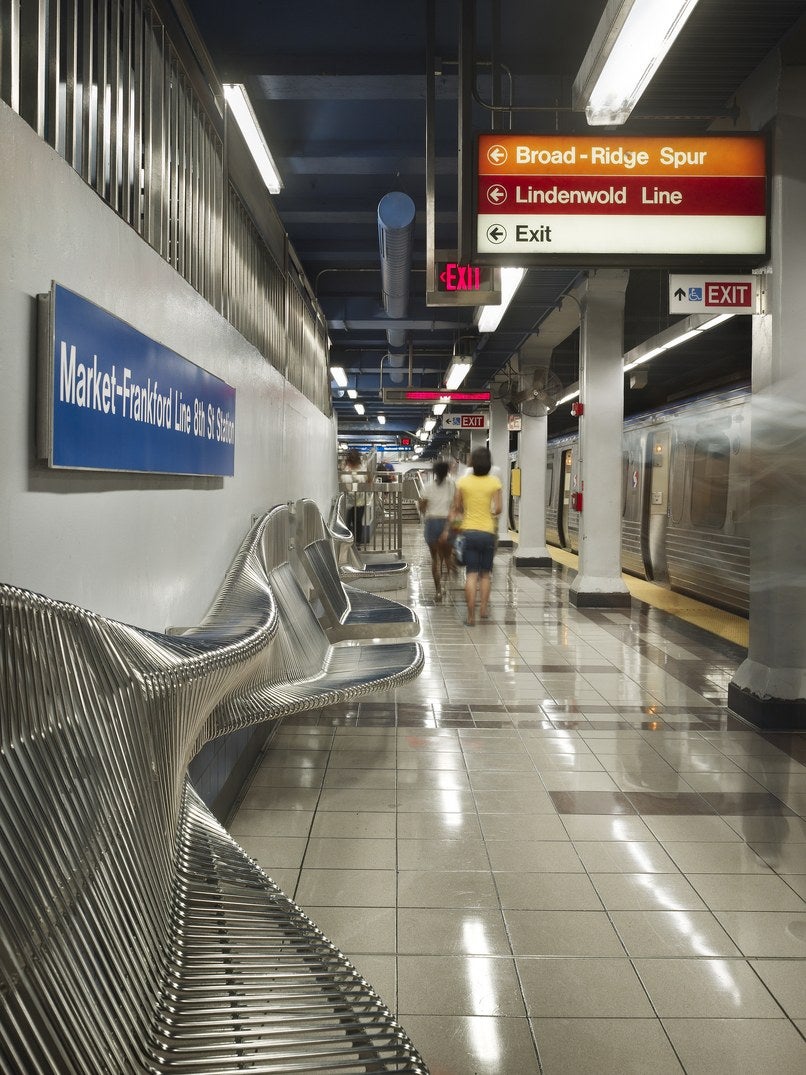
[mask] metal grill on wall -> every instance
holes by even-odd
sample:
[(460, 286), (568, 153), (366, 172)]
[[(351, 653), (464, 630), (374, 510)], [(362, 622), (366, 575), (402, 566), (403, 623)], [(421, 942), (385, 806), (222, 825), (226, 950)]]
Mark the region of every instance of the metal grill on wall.
[(169, 39), (168, 18), (177, 19), (172, 4), (161, 14), (160, 5), (143, 0), (0, 0), (0, 96), (94, 188), (95, 192), (326, 415), (331, 412), (324, 315), (308, 302), (299, 302), (295, 283), (277, 262), (254, 221), (267, 215), (265, 204), (254, 214), (242, 192), (235, 193), (226, 174), (227, 139), (221, 86), (192, 27), (177, 26), (176, 41)]
[(230, 185), (228, 191), (227, 218), (227, 254), (226, 315), (231, 324), (246, 338), (253, 342), (281, 373), (286, 374), (285, 283), (283, 272), (264, 244), (259, 232), (236, 190)]

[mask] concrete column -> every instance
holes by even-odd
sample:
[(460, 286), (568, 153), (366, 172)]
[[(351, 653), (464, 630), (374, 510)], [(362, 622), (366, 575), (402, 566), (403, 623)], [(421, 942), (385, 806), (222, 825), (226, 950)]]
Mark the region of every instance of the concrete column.
[(509, 444), (508, 411), (501, 401), (495, 400), (490, 403), (490, 419), (489, 442), (493, 466), (501, 479), (502, 485), (502, 501), (503, 509), (498, 521), (498, 546), (511, 547), (513, 543), (509, 536), (508, 519), (509, 475), (510, 468), (509, 457)]
[(515, 554), (515, 564), (519, 567), (552, 567), (553, 561), (545, 542), (545, 494), (547, 451), (547, 416), (535, 417), (523, 414), (522, 419), (519, 456), (521, 475), (521, 486), (518, 543)]
[(471, 430), (470, 435), (470, 447), (471, 453), (477, 448), (486, 446), (489, 433), (489, 429), (481, 429), (479, 430)]
[(570, 588), (569, 601), (579, 607), (629, 607), (631, 600), (620, 568), (622, 435), (623, 417), (623, 317), (626, 287), (629, 274), (627, 270), (605, 269), (590, 272), (583, 298), (580, 340), (580, 399), (585, 411), (580, 419), (581, 491), (583, 502), (579, 522), (579, 571)]
[(771, 248), (765, 314), (754, 317), (751, 428), (750, 517), (750, 609), (748, 658), (742, 663), (728, 689), (728, 706), (734, 711), (764, 729), (806, 730), (806, 364), (803, 357), (806, 334), (806, 262), (802, 253), (806, 247), (806, 71), (802, 67), (782, 69), (773, 141)]

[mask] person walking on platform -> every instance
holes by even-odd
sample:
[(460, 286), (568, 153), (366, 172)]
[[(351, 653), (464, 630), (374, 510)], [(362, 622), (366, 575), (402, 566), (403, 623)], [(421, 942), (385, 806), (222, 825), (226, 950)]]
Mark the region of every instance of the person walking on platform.
[(356, 448), (349, 448), (345, 454), (339, 476), (340, 487), (345, 494), (346, 524), (353, 534), (356, 547), (364, 542), (365, 509), (367, 494), (362, 488), (370, 480), (361, 454)]
[(449, 464), (444, 461), (438, 461), (434, 464), (432, 478), (425, 486), (418, 502), (419, 509), (424, 518), (424, 537), (431, 556), (431, 567), (438, 601), (442, 599), (442, 572), (450, 573), (452, 558), (452, 535), (449, 524), (449, 518), (456, 491), (455, 483), (449, 475)]
[(490, 474), (492, 463), (489, 449), (485, 447), (473, 450), (470, 460), (472, 471), (457, 480), (452, 515), (453, 520), (460, 520), (459, 529), (463, 537), (463, 560), (466, 570), (465, 593), (468, 626), (475, 625), (476, 603), (478, 595), (480, 619), (487, 619), (489, 615), (488, 607), (491, 588), (491, 577), (497, 532), (497, 520), (502, 510), (502, 484), (499, 478)]

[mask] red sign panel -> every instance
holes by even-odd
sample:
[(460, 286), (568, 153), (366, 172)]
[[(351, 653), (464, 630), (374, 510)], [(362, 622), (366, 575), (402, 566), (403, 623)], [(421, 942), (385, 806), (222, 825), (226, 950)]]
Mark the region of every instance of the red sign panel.
[(704, 300), (707, 307), (752, 307), (753, 291), (752, 285), (748, 284), (713, 282), (706, 281)]

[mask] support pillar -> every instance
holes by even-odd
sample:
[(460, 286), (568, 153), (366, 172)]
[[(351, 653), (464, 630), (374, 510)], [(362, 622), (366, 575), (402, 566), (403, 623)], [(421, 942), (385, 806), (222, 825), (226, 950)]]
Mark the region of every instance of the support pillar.
[(806, 365), (803, 358), (803, 342), (806, 337), (806, 263), (803, 258), (806, 230), (806, 74), (802, 66), (782, 70), (773, 140), (771, 259), (767, 281), (766, 313), (754, 317), (751, 423), (750, 517), (750, 609), (748, 657), (738, 669), (728, 689), (728, 708), (766, 730), (806, 730), (806, 525)]
[(508, 516), (509, 482), (510, 475), (508, 410), (498, 399), (490, 403), (490, 419), (489, 442), (493, 466), (502, 483), (502, 512), (498, 519), (498, 543), (500, 547), (511, 547), (513, 543), (509, 537)]
[(519, 450), (521, 474), (521, 487), (519, 521), (519, 537), (514, 559), (517, 567), (552, 567), (553, 561), (545, 542), (545, 495), (547, 452), (547, 416), (535, 417), (523, 414), (522, 419)]
[(583, 298), (580, 338), (580, 401), (585, 409), (580, 421), (580, 437), (582, 510), (579, 517), (579, 571), (570, 588), (569, 600), (577, 607), (630, 607), (631, 597), (621, 575), (620, 558), (621, 532), (621, 488), (623, 405), (623, 319), (626, 287), (629, 275), (627, 270), (603, 269), (590, 272)]

